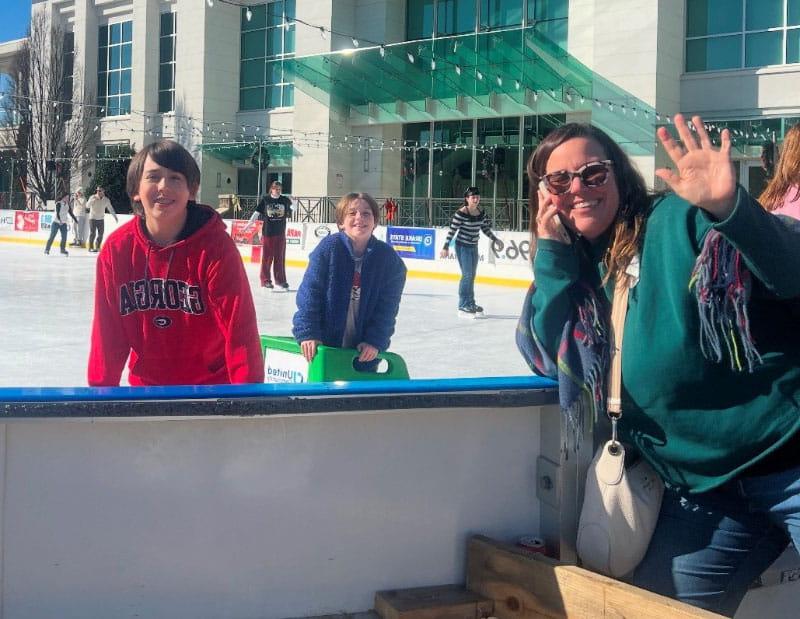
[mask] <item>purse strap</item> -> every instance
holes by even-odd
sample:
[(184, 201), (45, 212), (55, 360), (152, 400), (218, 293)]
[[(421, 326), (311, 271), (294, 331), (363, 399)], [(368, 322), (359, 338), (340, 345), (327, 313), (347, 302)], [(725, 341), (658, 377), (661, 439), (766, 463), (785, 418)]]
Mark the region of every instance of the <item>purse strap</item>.
[(617, 421), (622, 417), (621, 394), (622, 381), (621, 358), (624, 330), (624, 324), (628, 306), (629, 284), (629, 278), (627, 274), (621, 273), (616, 277), (614, 295), (612, 303), (611, 319), (614, 342), (611, 352), (611, 359), (608, 382), (609, 388), (607, 399), (607, 413), (612, 423), (612, 443), (617, 444)]

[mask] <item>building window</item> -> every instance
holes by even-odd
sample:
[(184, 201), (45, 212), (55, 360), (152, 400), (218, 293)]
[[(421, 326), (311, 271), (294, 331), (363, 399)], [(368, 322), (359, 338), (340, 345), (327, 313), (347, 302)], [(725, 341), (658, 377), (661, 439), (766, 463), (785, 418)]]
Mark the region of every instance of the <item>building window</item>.
[(686, 54), (685, 67), (687, 72), (692, 72), (747, 68), (800, 62), (800, 0), (687, 0), (686, 27)]
[(158, 109), (160, 113), (174, 111), (175, 87), (176, 29), (176, 13), (172, 12), (160, 14), (159, 62)]
[(284, 61), (294, 55), (295, 45), (295, 0), (276, 0), (265, 4), (249, 7), (249, 20), (247, 8), (243, 7), (241, 11), (240, 70), (240, 110), (268, 109), (293, 106), (294, 88), (284, 68)]
[(567, 44), (567, 27), (569, 0), (407, 0), (407, 25), (406, 40), (413, 40), (450, 35), (520, 26), (524, 22), (528, 25), (533, 25), (536, 31), (565, 49)]
[(132, 22), (128, 21), (101, 26), (99, 30), (98, 69), (98, 104), (101, 108), (100, 115), (107, 116), (130, 115), (131, 103), (132, 32)]
[(568, 33), (568, 18), (569, 0), (528, 0), (527, 15), (528, 24), (534, 24), (535, 31), (551, 40), (563, 49), (567, 49)]

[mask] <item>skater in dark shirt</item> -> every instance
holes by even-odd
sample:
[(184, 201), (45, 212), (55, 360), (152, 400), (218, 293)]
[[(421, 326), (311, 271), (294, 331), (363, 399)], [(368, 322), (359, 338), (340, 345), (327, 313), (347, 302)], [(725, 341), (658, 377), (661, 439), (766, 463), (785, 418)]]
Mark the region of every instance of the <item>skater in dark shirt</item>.
[[(271, 184), (269, 193), (260, 200), (253, 215), (247, 225), (246, 230), (259, 218), (263, 221), (262, 228), (262, 256), (260, 276), (261, 286), (277, 292), (289, 290), (285, 270), (285, 254), (286, 244), (285, 235), (287, 219), (292, 216), (291, 199), (281, 194), (282, 185), (279, 181), (275, 181)], [(274, 287), (271, 273), (274, 272)]]

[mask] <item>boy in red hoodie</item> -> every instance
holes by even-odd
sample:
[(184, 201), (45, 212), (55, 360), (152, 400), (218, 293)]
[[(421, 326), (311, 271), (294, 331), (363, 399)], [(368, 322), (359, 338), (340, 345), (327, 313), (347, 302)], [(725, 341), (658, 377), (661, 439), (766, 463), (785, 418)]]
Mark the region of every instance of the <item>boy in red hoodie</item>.
[(89, 386), (117, 386), (127, 358), (130, 385), (224, 384), (264, 382), (264, 366), (253, 300), (241, 257), (220, 216), (211, 208), (194, 202), (201, 178), (198, 166), (188, 151), (174, 141), (164, 140), (146, 146), (132, 158), (127, 177), (127, 190), (137, 216), (110, 235), (99, 254), (96, 273), (95, 304), (88, 368)]

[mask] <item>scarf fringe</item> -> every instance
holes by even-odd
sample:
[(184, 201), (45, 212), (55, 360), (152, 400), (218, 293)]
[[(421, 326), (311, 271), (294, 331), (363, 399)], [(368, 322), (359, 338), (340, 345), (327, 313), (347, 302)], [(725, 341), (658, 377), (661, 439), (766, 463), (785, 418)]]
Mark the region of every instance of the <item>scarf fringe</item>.
[(707, 235), (701, 252), (695, 264), (690, 282), (690, 290), (693, 286), (698, 306), (700, 325), (700, 346), (702, 354), (708, 359), (718, 363), (722, 362), (726, 352), (732, 370), (738, 372), (747, 371), (752, 374), (756, 365), (763, 363), (752, 337), (747, 306), (750, 297), (752, 285), (750, 273), (742, 262), (741, 254), (717, 231), (712, 230)]

